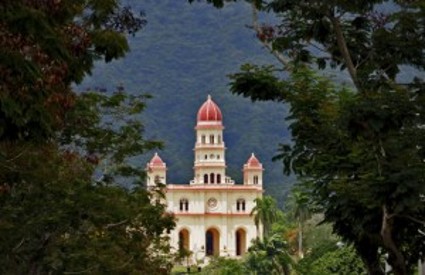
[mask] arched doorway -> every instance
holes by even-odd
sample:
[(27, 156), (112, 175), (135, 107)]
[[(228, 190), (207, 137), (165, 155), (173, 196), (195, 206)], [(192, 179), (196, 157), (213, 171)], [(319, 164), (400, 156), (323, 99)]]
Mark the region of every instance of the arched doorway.
[(220, 252), (220, 246), (219, 248), (220, 240), (220, 235), (217, 229), (211, 228), (206, 231), (206, 245), (205, 243), (206, 251), (206, 255), (209, 256), (219, 256)]
[(183, 229), (179, 231), (179, 244), (178, 242), (179, 248), (180, 250), (184, 249), (189, 250), (190, 246), (189, 237), (189, 231), (187, 229)]
[(236, 234), (236, 256), (242, 256), (245, 254), (246, 250), (246, 231), (243, 229), (241, 228), (237, 230), (235, 234)]

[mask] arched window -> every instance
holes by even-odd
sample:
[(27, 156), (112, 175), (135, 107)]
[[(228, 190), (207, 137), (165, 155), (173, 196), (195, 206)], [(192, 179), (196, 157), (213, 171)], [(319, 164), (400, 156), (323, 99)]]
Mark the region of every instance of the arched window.
[(218, 161), (220, 159), (220, 155), (218, 153), (217, 157)]
[(187, 199), (181, 199), (180, 202), (179, 206), (180, 211), (188, 211), (189, 209), (189, 204)]
[(207, 184), (208, 182), (208, 174), (204, 174), (204, 183)]
[(221, 135), (218, 135), (217, 138), (217, 143), (220, 144), (221, 144)]
[(206, 139), (205, 135), (202, 135), (201, 138), (201, 143), (204, 144), (205, 144), (206, 140)]
[(258, 177), (256, 174), (253, 178), (253, 184), (258, 184)]
[(214, 135), (210, 135), (210, 143), (213, 144), (214, 144)]
[(154, 179), (154, 183), (157, 184), (161, 183), (160, 180), (161, 182), (160, 178), (159, 174), (158, 176), (157, 174)]
[(208, 158), (208, 156), (206, 155), (204, 155), (204, 159), (207, 160)]
[(243, 199), (239, 199), (237, 200), (236, 209), (238, 211), (245, 211), (245, 200)]
[(217, 174), (217, 183), (220, 184), (221, 182), (221, 174)]
[(213, 183), (211, 184), (215, 183), (215, 177), (214, 173), (211, 173), (210, 176), (210, 183)]

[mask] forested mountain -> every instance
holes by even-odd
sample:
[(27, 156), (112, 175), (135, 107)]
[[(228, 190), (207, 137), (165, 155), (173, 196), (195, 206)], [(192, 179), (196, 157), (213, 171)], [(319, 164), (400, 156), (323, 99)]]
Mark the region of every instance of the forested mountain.
[[(196, 122), (196, 112), (209, 93), (222, 109), (225, 127), (224, 138), (228, 149), (227, 154), (228, 174), (241, 183), (241, 167), (253, 151), (264, 164), (266, 192), (280, 198), (294, 179), (282, 175), (282, 163), (270, 161), (275, 154), (279, 143), (288, 143), (290, 139), (284, 118), (286, 113), (285, 107), (280, 104), (262, 102), (252, 103), (247, 99), (233, 95), (229, 91), (227, 75), (239, 71), (239, 66), (245, 63), (272, 64), (276, 61), (258, 41), (253, 31), (248, 27), (252, 22), (250, 5), (242, 2), (227, 4), (225, 9), (214, 9), (204, 3), (189, 4), (184, 0), (148, 0), (142, 1), (128, 0), (122, 2), (134, 10), (145, 13), (148, 23), (145, 29), (130, 38), (131, 52), (124, 58), (109, 64), (100, 63), (96, 65), (92, 77), (88, 77), (78, 88), (82, 90), (95, 87), (101, 87), (111, 90), (118, 85), (122, 85), (131, 93), (147, 93), (153, 96), (142, 119), (146, 128), (147, 136), (156, 138), (163, 141), (165, 146), (160, 154), (168, 166), (168, 181), (174, 183), (186, 183), (193, 177), (193, 148), (195, 139), (193, 129)], [(138, 165), (144, 166), (150, 156), (145, 156), (138, 160)], [(341, 82), (346, 82), (349, 75), (339, 74), (337, 76)], [(406, 74), (402, 77), (408, 77), (410, 69), (406, 69)], [(264, 19), (265, 24), (274, 19)]]
[[(279, 143), (287, 143), (290, 138), (284, 122), (285, 110), (283, 105), (262, 102), (253, 104), (247, 99), (230, 94), (226, 75), (237, 72), (243, 63), (269, 64), (274, 62), (273, 57), (258, 42), (253, 32), (247, 27), (251, 22), (251, 7), (244, 3), (229, 4), (225, 9), (217, 10), (200, 3), (189, 4), (183, 0), (158, 0), (136, 1), (125, 2), (134, 9), (145, 12), (148, 23), (146, 28), (130, 39), (131, 51), (125, 58), (107, 65), (98, 63), (92, 76), (79, 86), (80, 91), (97, 86), (111, 90), (118, 85), (123, 85), (126, 90), (135, 93), (148, 93), (153, 96), (142, 119), (148, 136), (163, 140), (165, 147), (160, 154), (168, 166), (168, 182), (177, 183), (187, 183), (193, 176), (193, 148), (195, 140), (194, 131), (197, 110), (210, 93), (223, 112), (225, 129), (224, 136), (227, 148), (228, 174), (241, 183), (243, 165), (253, 151), (264, 164), (266, 192), (278, 197), (282, 197), (293, 179), (283, 176), (281, 162), (271, 162)], [(138, 160), (138, 165), (144, 166), (149, 155)]]

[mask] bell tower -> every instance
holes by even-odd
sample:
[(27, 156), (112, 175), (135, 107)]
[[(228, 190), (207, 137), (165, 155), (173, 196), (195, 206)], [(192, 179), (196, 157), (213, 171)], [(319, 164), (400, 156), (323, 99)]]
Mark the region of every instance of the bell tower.
[(195, 176), (191, 183), (192, 184), (217, 184), (232, 183), (232, 181), (226, 177), (225, 171), (226, 167), (225, 158), (225, 145), (223, 139), (223, 133), (222, 114), (220, 109), (216, 103), (212, 99), (209, 94), (207, 99), (200, 108), (197, 115), (196, 134), (194, 169)]

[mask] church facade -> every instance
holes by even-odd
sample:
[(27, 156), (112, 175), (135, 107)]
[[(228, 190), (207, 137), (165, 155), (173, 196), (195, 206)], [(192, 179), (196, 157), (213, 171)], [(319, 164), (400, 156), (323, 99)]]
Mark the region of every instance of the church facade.
[(252, 239), (257, 238), (262, 230), (256, 227), (253, 218), (250, 214), (255, 205), (255, 199), (263, 196), (263, 166), (252, 153), (243, 168), (243, 183), (237, 184), (226, 174), (225, 145), (223, 138), (223, 131), (222, 114), (220, 109), (209, 95), (207, 100), (200, 108), (197, 115), (196, 132), (196, 141), (194, 151), (194, 178), (187, 184), (168, 184), (166, 178), (167, 170), (166, 165), (157, 153), (147, 165), (147, 187), (154, 187), (158, 181), (166, 184), (165, 192), (167, 207), (167, 211), (172, 212), (176, 218), (176, 227), (170, 234), (171, 245), (177, 250), (180, 246), (191, 251), (193, 259), (202, 259), (209, 256), (236, 257), (241, 256), (247, 251)]

